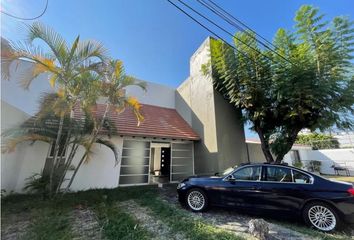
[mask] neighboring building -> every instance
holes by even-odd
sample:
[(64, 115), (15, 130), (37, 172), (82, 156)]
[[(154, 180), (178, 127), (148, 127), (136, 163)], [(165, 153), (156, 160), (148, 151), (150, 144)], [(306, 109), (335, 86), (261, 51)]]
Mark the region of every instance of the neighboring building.
[[(115, 167), (113, 152), (96, 144), (93, 156), (88, 163), (81, 167), (72, 186), (72, 190), (82, 190), (92, 188), (113, 188), (119, 186), (150, 184), (155, 182), (178, 181), (190, 175), (197, 174), (212, 174), (243, 162), (247, 162), (247, 151), (244, 134), (243, 125), (240, 120), (241, 112), (236, 110), (213, 89), (212, 78), (201, 74), (201, 66), (209, 61), (210, 56), (209, 52), (210, 38), (208, 38), (194, 54), (190, 61), (190, 76), (176, 89), (153, 83), (147, 83), (147, 93), (136, 87), (130, 87), (126, 89), (127, 94), (137, 97), (142, 104), (142, 113), (145, 119), (138, 128), (133, 112), (128, 109), (120, 115), (110, 113), (118, 132), (109, 139), (115, 143), (120, 155), (120, 162)], [(52, 157), (49, 145), (45, 143), (34, 143), (33, 145), (23, 144), (17, 148), (14, 153), (2, 155), (2, 190), (21, 192), (27, 178), (33, 174), (41, 172)], [(2, 130), (20, 123), (30, 116), (24, 112), (34, 115), (35, 106), (34, 98), (38, 99), (38, 90), (33, 92), (25, 92), (15, 87), (16, 73), (9, 82), (2, 82)], [(47, 80), (47, 76), (41, 75), (42, 82), (36, 87), (44, 91), (49, 91)], [(84, 150), (79, 148), (78, 158), (73, 160), (73, 165), (77, 164)], [(102, 105), (97, 105), (98, 113), (102, 113)], [(18, 68), (27, 67), (28, 63), (21, 63)], [(75, 110), (74, 117), (80, 117), (80, 112)]]
[[(311, 146), (302, 145), (298, 144), (294, 144), (292, 148), (284, 157), (283, 162), (284, 162), (290, 165), (294, 165), (297, 162), (301, 161), (304, 169), (308, 170), (309, 166), (311, 168), (312, 161), (321, 161), (320, 172), (322, 174), (327, 174), (332, 175), (336, 174), (333, 166), (341, 167), (347, 169), (352, 177), (354, 174), (354, 148), (336, 149), (329, 149), (313, 150)], [(267, 162), (262, 151), (260, 141), (256, 139), (252, 140), (248, 139), (246, 141), (248, 151), (249, 161), (252, 162)], [(343, 171), (339, 173), (345, 175), (347, 172)]]

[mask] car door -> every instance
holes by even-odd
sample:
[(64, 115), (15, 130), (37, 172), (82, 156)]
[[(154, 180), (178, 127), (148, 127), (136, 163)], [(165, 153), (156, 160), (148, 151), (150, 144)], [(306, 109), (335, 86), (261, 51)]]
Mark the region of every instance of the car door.
[[(289, 212), (297, 212), (300, 207), (302, 202), (305, 197), (309, 180), (307, 180), (308, 176), (302, 174), (298, 171), (293, 171), (290, 167), (276, 166), (264, 166), (262, 180), (259, 189), (262, 194), (260, 199), (262, 200), (263, 204), (262, 208), (269, 210), (277, 210)], [(295, 182), (294, 179), (295, 174), (297, 176)]]
[(262, 167), (261, 165), (255, 165), (253, 166), (245, 166), (240, 168), (236, 170), (231, 174), (224, 178), (223, 185), (220, 196), (223, 205), (240, 208), (257, 208), (261, 203), (259, 201), (260, 193), (259, 191)]

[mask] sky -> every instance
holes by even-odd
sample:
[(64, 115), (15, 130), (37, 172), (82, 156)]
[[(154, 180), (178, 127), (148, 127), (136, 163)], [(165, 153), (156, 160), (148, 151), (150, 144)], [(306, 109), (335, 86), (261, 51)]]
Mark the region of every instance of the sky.
[[(140, 79), (158, 83), (172, 87), (176, 87), (189, 76), (189, 60), (191, 56), (204, 40), (211, 34), (180, 12), (165, 0), (49, 0), (47, 12), (39, 20), (53, 28), (63, 36), (67, 41), (72, 42), (79, 34), (81, 39), (94, 39), (103, 43), (109, 50), (111, 57), (123, 60), (127, 73)], [(302, 4), (309, 4), (320, 8), (321, 12), (329, 19), (339, 15), (345, 15), (353, 19), (354, 13), (354, 0), (348, 0), (236, 0), (213, 0), (218, 4), (270, 41), (279, 27), (292, 30), (294, 23), (293, 19), (296, 11)], [(1, 10), (23, 17), (31, 17), (40, 14), (45, 5), (45, 0), (1, 0)], [(1, 14), (1, 32), (4, 37), (13, 41), (24, 40), (24, 22)], [(204, 13), (223, 26), (227, 27), (227, 24), (219, 20), (194, 0), (184, 0), (189, 4)], [(226, 28), (232, 32), (236, 32), (234, 28)], [(32, 21), (24, 21), (28, 24)], [(230, 37), (225, 37), (230, 41)]]

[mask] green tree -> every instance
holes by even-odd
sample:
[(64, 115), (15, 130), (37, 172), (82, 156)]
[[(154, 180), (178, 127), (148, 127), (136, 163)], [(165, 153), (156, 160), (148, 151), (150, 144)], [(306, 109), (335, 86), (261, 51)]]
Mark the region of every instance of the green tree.
[(315, 150), (320, 149), (328, 149), (339, 148), (339, 144), (338, 140), (334, 138), (330, 135), (318, 133), (313, 133), (309, 134), (300, 134), (298, 135), (295, 143), (312, 146), (311, 147)]
[[(212, 74), (215, 87), (230, 103), (241, 109), (245, 120), (251, 123), (251, 129), (257, 132), (260, 139), (263, 152), (268, 162), (281, 162), (285, 154), (289, 151), (296, 140), (298, 134), (301, 129), (307, 128), (313, 131), (317, 129), (322, 130), (336, 125), (340, 128), (353, 128), (354, 98), (354, 84), (353, 65), (351, 61), (353, 57), (354, 34), (353, 23), (347, 17), (336, 17), (330, 22), (324, 21), (324, 15), (319, 14), (319, 9), (304, 4), (298, 11), (295, 18), (295, 32), (290, 32), (280, 28), (274, 38), (273, 43), (277, 50), (277, 54), (267, 49), (260, 48), (253, 33), (249, 32), (235, 33), (236, 37), (249, 45), (241, 44), (235, 40), (235, 50), (221, 41), (211, 40), (211, 65), (202, 66), (205, 74)], [(271, 153), (275, 155), (274, 159)]]

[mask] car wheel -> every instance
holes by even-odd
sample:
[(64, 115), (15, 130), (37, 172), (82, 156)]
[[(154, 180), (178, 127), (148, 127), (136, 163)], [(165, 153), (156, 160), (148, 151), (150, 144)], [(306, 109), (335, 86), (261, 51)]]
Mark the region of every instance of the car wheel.
[(333, 207), (332, 207), (325, 203), (321, 202), (314, 202), (306, 205), (303, 212), (303, 216), (306, 223), (307, 224), (312, 227), (316, 229), (320, 230), (324, 232), (330, 232), (338, 228), (339, 224), (339, 220), (338, 215)]
[(203, 211), (207, 208), (208, 202), (207, 196), (206, 195), (204, 191), (200, 189), (192, 189), (190, 190), (189, 190), (186, 196), (186, 202), (188, 206), (191, 210), (195, 212), (199, 212)]

